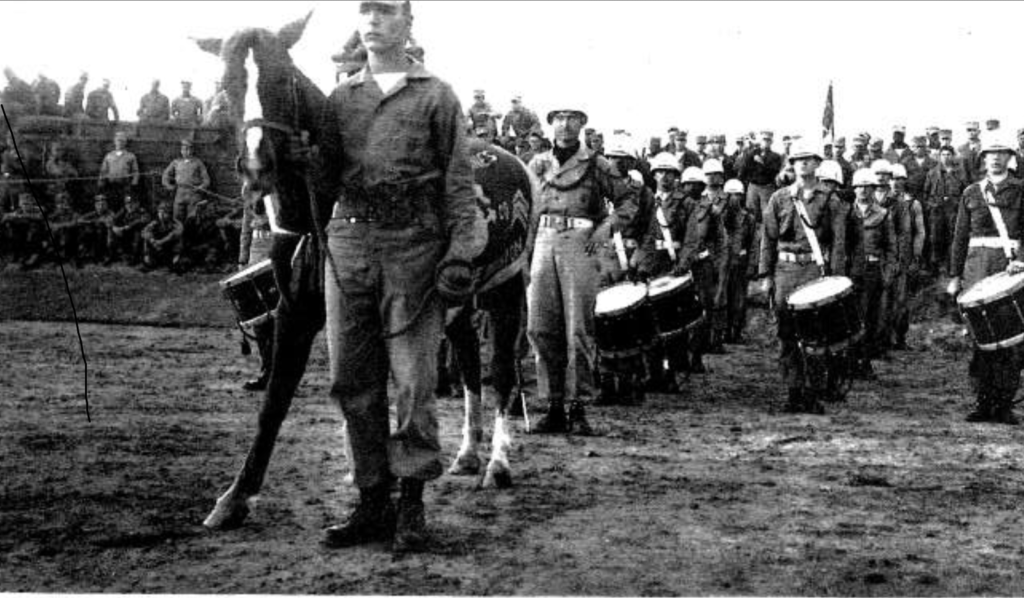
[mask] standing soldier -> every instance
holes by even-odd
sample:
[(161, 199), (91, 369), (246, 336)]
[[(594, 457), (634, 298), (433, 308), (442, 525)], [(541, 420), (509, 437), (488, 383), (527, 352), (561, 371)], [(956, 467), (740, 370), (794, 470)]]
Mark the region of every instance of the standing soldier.
[(119, 122), (119, 112), (110, 89), (110, 80), (105, 78), (102, 82), (102, 87), (92, 91), (87, 95), (85, 113), (91, 119), (98, 120), (106, 122), (110, 120), (110, 113), (112, 113), (114, 122)]
[[(548, 412), (533, 429), (538, 433), (575, 433), (588, 436), (593, 432), (585, 416), (585, 404), (594, 394), (594, 369), (596, 354), (593, 317), (598, 283), (597, 249), (609, 239), (611, 223), (605, 207), (608, 200), (617, 208), (637, 203), (637, 191), (614, 178), (610, 163), (581, 144), (580, 133), (588, 116), (578, 108), (552, 110), (546, 119), (554, 128), (555, 148), (535, 157), (528, 166), (541, 181), (530, 236), (534, 241), (528, 293), (528, 335), (536, 355), (539, 394), (548, 401)], [(566, 402), (570, 407), (567, 419), (565, 411)]]
[[(999, 139), (997, 134), (989, 134), (981, 151), (986, 177), (970, 185), (960, 200), (950, 260), (950, 294), (954, 295), (989, 276), (1005, 270), (1011, 274), (1024, 273), (1024, 265), (1020, 253), (1020, 244), (1024, 237), (1024, 182), (1009, 176), (1007, 164), (1013, 153), (1011, 145)], [(989, 421), (1015, 425), (1019, 422), (1013, 411), (1013, 400), (1019, 385), (1021, 365), (1021, 345), (990, 351), (974, 350), (969, 370), (977, 395), (976, 409), (966, 417), (971, 422)]]
[(910, 155), (910, 149), (905, 142), (906, 127), (902, 125), (896, 125), (893, 129), (892, 141), (883, 155), (884, 159), (894, 164), (898, 163), (904, 158)]
[(174, 192), (173, 210), (175, 219), (183, 223), (192, 214), (194, 204), (203, 199), (203, 194), (208, 188), (211, 182), (205, 165), (197, 158), (193, 157), (193, 142), (187, 138), (181, 141), (180, 148), (181, 157), (174, 160), (165, 169), (162, 175), (162, 183), (165, 189)]
[(927, 175), (938, 163), (930, 157), (927, 138), (921, 137), (914, 137), (912, 143), (912, 155), (904, 159), (902, 163), (906, 169), (908, 176), (906, 187), (908, 192), (917, 197), (923, 196)]
[(684, 267), (689, 267), (700, 290), (701, 300), (708, 317), (700, 334), (702, 340), (698, 344), (712, 354), (725, 354), (723, 345), (727, 331), (725, 294), (730, 264), (729, 244), (725, 222), (729, 217), (729, 205), (723, 188), (726, 178), (721, 161), (709, 158), (704, 164), (703, 171), (706, 187), (702, 193), (697, 209), (689, 220), (681, 257)]
[(967, 184), (976, 181), (982, 176), (981, 146), (980, 135), (980, 124), (976, 121), (971, 121), (965, 124), (968, 137), (968, 141), (958, 148), (956, 156), (965, 173)]
[(893, 349), (907, 351), (906, 337), (909, 329), (910, 311), (908, 301), (909, 289), (914, 278), (919, 274), (925, 247), (927, 229), (921, 202), (905, 191), (907, 176), (906, 170), (900, 163), (893, 167), (893, 184), (894, 205), (891, 213), (897, 239), (899, 268), (892, 286), (892, 301), (887, 311), (890, 317), (891, 341)]
[(170, 107), (170, 117), (172, 122), (179, 125), (192, 127), (200, 125), (202, 121), (203, 111), (202, 101), (191, 95), (192, 82), (185, 80), (181, 81), (182, 93), (179, 97), (174, 99)]
[(858, 300), (858, 310), (864, 326), (864, 336), (856, 349), (856, 363), (854, 374), (869, 379), (876, 378), (870, 361), (881, 357), (885, 351), (887, 331), (884, 297), (885, 289), (891, 285), (898, 265), (894, 227), (889, 211), (877, 203), (877, 194), (886, 194), (889, 190), (887, 185), (881, 184), (875, 172), (862, 168), (854, 174), (855, 201), (850, 212), (850, 226), (846, 249), (849, 257), (849, 276), (853, 281)]
[(940, 271), (949, 271), (950, 248), (956, 221), (957, 212), (961, 197), (969, 182), (965, 178), (965, 172), (954, 163), (953, 149), (947, 146), (940, 150), (938, 163), (928, 174), (923, 195), (926, 207), (925, 217), (929, 232), (928, 241), (932, 248), (930, 253), (933, 270), (936, 274)]
[(109, 235), (108, 245), (110, 249), (106, 264), (114, 261), (120, 253), (124, 255), (126, 264), (134, 266), (141, 260), (142, 249), (142, 233), (151, 220), (150, 216), (131, 195), (124, 197), (124, 208), (114, 215), (109, 230)]
[(838, 137), (834, 143), (834, 161), (838, 163), (841, 169), (842, 178), (840, 182), (840, 186), (849, 189), (852, 185), (852, 176), (855, 169), (851, 163), (846, 157), (846, 137)]
[(165, 122), (169, 120), (170, 116), (170, 105), (168, 97), (159, 92), (160, 80), (153, 80), (150, 92), (143, 96), (140, 101), (140, 106), (137, 113), (140, 123), (146, 123)]
[(88, 74), (83, 72), (80, 76), (78, 82), (67, 89), (64, 98), (64, 116), (68, 118), (73, 118), (84, 114), (83, 104), (85, 99), (85, 89), (88, 79)]
[(474, 102), (467, 111), (467, 117), (472, 132), (481, 127), (486, 127), (495, 138), (498, 132), (497, 121), (502, 115), (494, 110), (485, 98), (485, 91), (481, 89), (474, 90)]
[(98, 183), (108, 199), (117, 207), (121, 206), (123, 199), (126, 195), (135, 195), (138, 188), (140, 173), (138, 163), (134, 154), (126, 149), (127, 141), (127, 133), (118, 130), (114, 138), (115, 149), (105, 155), (100, 168)]
[(727, 215), (725, 219), (726, 233), (729, 243), (729, 266), (726, 284), (726, 307), (727, 333), (725, 343), (742, 343), (746, 320), (746, 306), (747, 290), (756, 218), (746, 207), (744, 184), (737, 179), (731, 179), (723, 186), (728, 204)]
[(541, 124), (536, 114), (531, 110), (522, 105), (522, 98), (519, 94), (512, 98), (510, 111), (502, 121), (501, 132), (502, 139), (507, 142), (510, 129), (517, 139), (522, 139), (534, 132), (541, 132)]
[(753, 247), (759, 250), (764, 231), (763, 214), (772, 195), (775, 191), (775, 178), (782, 168), (782, 158), (779, 154), (772, 151), (773, 133), (767, 130), (760, 133), (760, 145), (756, 146), (752, 144), (736, 163), (738, 178), (747, 185), (746, 209), (756, 217), (757, 225)]
[[(870, 139), (870, 134), (861, 132), (852, 139), (852, 148), (851, 155), (849, 160), (854, 170), (855, 171), (862, 168), (869, 168), (872, 161), (867, 147)], [(851, 172), (850, 183), (852, 187), (852, 174)]]
[[(325, 277), (328, 345), (331, 361), (331, 396), (343, 411), (353, 452), (354, 480), (360, 494), (358, 506), (345, 523), (328, 528), (324, 542), (334, 549), (393, 538), (393, 551), (422, 550), (428, 542), (423, 498), (424, 484), (444, 473), (435, 404), (437, 352), (443, 333), (445, 301), (456, 305), (467, 300), (472, 291), (471, 261), (483, 251), (488, 236), (473, 187), (473, 174), (466, 146), (466, 123), (453, 89), (405, 54), (414, 20), (410, 1), (360, 1), (358, 29), (369, 58), (365, 69), (342, 82), (331, 95), (324, 116), (327, 135), (318, 140), (322, 154), (338, 161), (325, 184), (337, 199), (328, 229), (328, 273)], [(398, 479), (401, 491), (396, 514), (390, 499), (392, 481)], [(394, 432), (389, 429), (389, 394), (398, 414)]]
[(688, 132), (685, 130), (679, 130), (676, 134), (674, 146), (676, 149), (674, 152), (678, 160), (681, 171), (691, 167), (695, 167), (699, 169), (703, 164), (703, 160), (699, 154), (687, 147)]
[(61, 96), (60, 87), (56, 82), (40, 73), (33, 85), (33, 89), (36, 97), (39, 114), (45, 116), (61, 116), (62, 112), (59, 104)]
[(786, 302), (788, 297), (798, 286), (816, 279), (828, 272), (838, 275), (844, 274), (846, 263), (845, 245), (848, 211), (836, 194), (820, 184), (815, 173), (821, 161), (820, 155), (809, 148), (800, 148), (790, 156), (797, 178), (793, 185), (776, 191), (770, 199), (763, 215), (764, 241), (760, 246), (760, 260), (759, 275), (765, 277), (765, 291), (773, 293), (778, 324), (778, 335), (781, 341), (780, 367), (782, 376), (789, 389), (786, 410), (790, 412), (823, 413), (824, 409), (819, 400), (820, 389), (805, 388), (805, 374), (794, 323)]

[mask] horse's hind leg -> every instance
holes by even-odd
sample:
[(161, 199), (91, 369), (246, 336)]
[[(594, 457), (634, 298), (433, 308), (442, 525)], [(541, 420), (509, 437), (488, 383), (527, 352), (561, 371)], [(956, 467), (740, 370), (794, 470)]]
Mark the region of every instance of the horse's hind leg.
[(508, 456), (512, 445), (512, 438), (507, 426), (507, 413), (516, 379), (515, 369), (516, 355), (516, 344), (519, 334), (524, 292), (521, 276), (516, 276), (496, 289), (495, 294), (503, 299), (490, 308), (492, 355), (491, 371), (496, 397), (494, 428), (491, 453), (483, 484), (486, 487), (506, 488), (512, 486), (512, 475)]
[(259, 414), (256, 435), (245, 460), (232, 485), (218, 500), (214, 509), (202, 523), (210, 529), (230, 529), (238, 527), (243, 523), (249, 512), (248, 501), (258, 493), (262, 485), (272, 452), (281, 426), (287, 414), (298, 385), (304, 373), (313, 342), (322, 324), (303, 315), (289, 315), (283, 308), (279, 313), (275, 325), (274, 349), (268, 385)]
[(482, 424), (482, 415), (483, 409), (481, 395), (479, 343), (476, 331), (472, 323), (473, 310), (468, 305), (460, 309), (446, 329), (446, 333), (453, 347), (456, 363), (464, 379), (464, 420), (462, 445), (448, 471), (451, 475), (477, 475), (482, 467), (477, 451), (483, 435)]

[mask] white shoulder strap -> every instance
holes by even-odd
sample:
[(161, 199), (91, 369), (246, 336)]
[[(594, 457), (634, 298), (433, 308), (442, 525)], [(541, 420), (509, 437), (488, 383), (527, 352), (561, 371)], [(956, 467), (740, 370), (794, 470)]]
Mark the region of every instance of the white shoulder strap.
[(656, 212), (656, 218), (662, 233), (665, 246), (673, 262), (677, 259), (673, 241), (666, 217), (661, 206), (658, 206)]
[(1004, 253), (1008, 261), (1014, 260), (1012, 245), (1009, 238), (1007, 227), (999, 209), (995, 204), (995, 199), (989, 190), (985, 190), (986, 205), (998, 231)]
[(807, 238), (811, 247), (813, 258), (818, 266), (824, 268), (824, 257), (816, 234), (810, 224), (808, 213), (805, 205), (799, 196), (795, 196), (793, 199), (795, 207)]

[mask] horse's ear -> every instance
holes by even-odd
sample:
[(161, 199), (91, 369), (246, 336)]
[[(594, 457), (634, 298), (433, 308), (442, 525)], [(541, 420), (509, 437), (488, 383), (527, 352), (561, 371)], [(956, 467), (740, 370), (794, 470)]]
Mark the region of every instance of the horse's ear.
[(220, 56), (223, 44), (223, 40), (220, 38), (190, 38), (198, 45), (201, 50), (208, 52), (217, 56)]
[(297, 20), (282, 27), (279, 31), (277, 36), (286, 49), (291, 49), (300, 39), (308, 22), (314, 11), (310, 11), (305, 17)]

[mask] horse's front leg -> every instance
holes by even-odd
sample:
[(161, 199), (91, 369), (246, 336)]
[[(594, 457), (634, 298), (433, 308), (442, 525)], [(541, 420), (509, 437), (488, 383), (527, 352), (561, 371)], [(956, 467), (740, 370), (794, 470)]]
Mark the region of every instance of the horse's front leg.
[[(208, 528), (222, 530), (236, 528), (242, 525), (250, 510), (249, 501), (259, 493), (282, 424), (287, 414), (299, 383), (303, 376), (314, 340), (323, 322), (298, 310), (292, 313), (285, 309), (279, 309), (274, 328), (274, 348), (268, 385), (259, 414), (256, 434), (244, 463), (231, 486), (218, 500), (215, 507), (202, 524)], [(311, 306), (314, 314), (317, 307)]]

